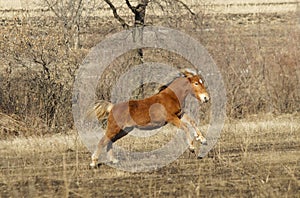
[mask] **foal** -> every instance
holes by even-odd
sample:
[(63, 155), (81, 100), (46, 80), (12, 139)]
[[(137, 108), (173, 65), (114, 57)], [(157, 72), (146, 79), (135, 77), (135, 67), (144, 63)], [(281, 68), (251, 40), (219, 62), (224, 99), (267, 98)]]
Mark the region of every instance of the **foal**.
[(93, 110), (100, 121), (108, 114), (107, 127), (105, 135), (100, 140), (96, 149), (92, 155), (92, 162), (89, 166), (94, 167), (98, 165), (98, 158), (101, 152), (101, 150), (107, 146), (108, 157), (111, 162), (115, 163), (119, 162), (112, 156), (112, 144), (117, 140), (124, 136), (134, 128), (150, 129), (163, 126), (168, 123), (170, 123), (185, 131), (188, 141), (190, 151), (194, 152), (193, 139), (190, 135), (187, 125), (188, 124), (194, 128), (196, 140), (200, 140), (202, 144), (206, 144), (206, 140), (196, 126), (195, 122), (186, 114), (183, 111), (185, 100), (186, 97), (190, 94), (200, 101), (204, 103), (209, 101), (209, 96), (205, 88), (202, 80), (197, 73), (189, 69), (181, 70), (180, 76), (176, 78), (170, 83), (162, 88), (158, 93), (148, 98), (140, 100), (129, 100), (128, 102), (124, 102), (113, 104), (106, 101), (101, 101), (97, 103)]

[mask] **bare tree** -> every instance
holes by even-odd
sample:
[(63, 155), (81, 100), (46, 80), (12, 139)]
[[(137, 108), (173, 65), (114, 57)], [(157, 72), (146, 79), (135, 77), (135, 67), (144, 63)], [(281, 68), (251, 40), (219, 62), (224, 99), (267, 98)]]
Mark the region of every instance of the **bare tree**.
[[(134, 21), (130, 23), (130, 18), (126, 18), (121, 16), (118, 12), (117, 8), (111, 0), (104, 0), (112, 11), (114, 17), (121, 25), (125, 29), (133, 28), (133, 37), (136, 42), (142, 42), (143, 38), (143, 30), (145, 25), (147, 25), (146, 20), (146, 13), (149, 8), (154, 9), (158, 8), (162, 11), (159, 12), (170, 14), (170, 15), (179, 13), (179, 7), (184, 9), (188, 11), (191, 15), (195, 15), (189, 6), (180, 0), (165, 0), (161, 1), (157, 0), (139, 0), (134, 4), (129, 0), (125, 0), (125, 3), (131, 14), (133, 15)], [(136, 64), (140, 64), (144, 62), (144, 53), (142, 48), (136, 50), (136, 54), (137, 60)], [(138, 95), (142, 97), (146, 94), (144, 92), (145, 86), (144, 88), (143, 82), (140, 82), (141, 86), (139, 88)], [(172, 7), (176, 3), (176, 8)], [(167, 13), (171, 11), (173, 13)]]
[[(138, 0), (137, 4), (133, 5), (129, 0), (125, 0), (125, 2), (127, 6), (130, 10), (134, 17), (133, 27), (136, 31), (133, 32), (135, 33), (134, 37), (139, 36), (139, 37), (142, 35), (137, 35), (137, 30), (139, 34), (142, 34), (143, 28), (146, 24), (146, 12), (150, 4), (152, 4), (161, 9), (161, 12), (168, 12), (168, 7), (171, 7), (171, 5), (176, 4), (177, 8), (172, 7), (170, 10), (173, 12), (168, 14), (175, 14), (179, 12), (178, 7), (181, 7), (188, 11), (191, 15), (195, 15), (195, 14), (189, 6), (182, 1), (180, 0), (165, 0), (161, 1), (155, 0)], [(129, 22), (128, 22), (118, 14), (118, 11), (114, 4), (113, 4), (111, 0), (104, 0), (109, 6), (112, 11), (114, 16), (119, 22), (122, 26), (122, 27), (126, 29), (130, 28)], [(143, 53), (142, 49), (139, 49), (138, 52), (142, 63), (143, 57)]]
[[(165, 0), (161, 1), (155, 0), (138, 0), (137, 4), (134, 6), (129, 0), (125, 0), (125, 2), (127, 6), (131, 11), (134, 16), (134, 23), (133, 27), (139, 26), (143, 26), (147, 23), (145, 23), (146, 12), (148, 8), (153, 9), (154, 7), (158, 8), (163, 12), (171, 15), (181, 13), (182, 8), (192, 15), (196, 15), (196, 13), (192, 11), (192, 10), (189, 5), (180, 0)], [(123, 28), (129, 28), (130, 26), (128, 22), (118, 14), (118, 11), (116, 7), (112, 2), (111, 0), (104, 0), (109, 6), (110, 8), (113, 12), (114, 17), (119, 21)], [(152, 4), (152, 6), (149, 5)]]

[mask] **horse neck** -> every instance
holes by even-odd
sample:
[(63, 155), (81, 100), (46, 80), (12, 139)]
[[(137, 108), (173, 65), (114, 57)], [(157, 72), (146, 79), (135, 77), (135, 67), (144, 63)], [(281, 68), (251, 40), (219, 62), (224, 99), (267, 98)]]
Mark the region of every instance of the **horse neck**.
[(190, 88), (189, 81), (185, 78), (181, 77), (176, 79), (167, 87), (176, 95), (176, 96), (179, 101), (182, 107), (183, 105), (184, 107), (184, 103), (185, 99), (189, 93), (190, 92)]

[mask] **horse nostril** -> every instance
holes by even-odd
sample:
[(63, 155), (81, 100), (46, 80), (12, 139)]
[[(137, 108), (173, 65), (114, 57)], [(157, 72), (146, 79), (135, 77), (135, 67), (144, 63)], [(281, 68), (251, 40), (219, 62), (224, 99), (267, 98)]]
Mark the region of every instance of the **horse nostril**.
[(208, 102), (209, 101), (209, 97), (207, 95), (201, 94), (203, 95), (199, 95), (199, 99), (204, 103)]
[(209, 98), (208, 97), (204, 97), (204, 101), (207, 102), (209, 101)]

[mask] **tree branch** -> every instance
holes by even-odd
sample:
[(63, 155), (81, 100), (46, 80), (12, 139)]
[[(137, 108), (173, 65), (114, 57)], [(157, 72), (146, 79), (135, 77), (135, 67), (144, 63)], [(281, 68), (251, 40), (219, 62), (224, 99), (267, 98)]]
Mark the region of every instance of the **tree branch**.
[(130, 0), (126, 0), (126, 3), (127, 5), (134, 14), (136, 14), (136, 12), (137, 12), (135, 7), (133, 7), (129, 1)]
[(77, 21), (80, 16), (79, 15), (83, 13), (80, 12), (80, 8), (81, 9), (83, 5), (83, 1), (81, 0), (79, 0), (77, 9), (76, 10), (74, 19), (75, 17)]
[(56, 15), (55, 16), (59, 18), (60, 19), (61, 19), (61, 15), (54, 9), (54, 6), (58, 3), (56, 2), (53, 4), (50, 3), (49, 0), (44, 0), (44, 1), (52, 12)]
[(164, 12), (165, 11), (164, 7), (161, 3), (160, 0), (151, 0), (152, 3), (156, 3), (159, 7), (161, 10), (162, 11)]
[(128, 27), (129, 29), (129, 25), (125, 22), (125, 20), (118, 15), (116, 7), (114, 6), (110, 0), (104, 0), (109, 6), (112, 10), (113, 12), (114, 18), (115, 18), (121, 23), (122, 27), (127, 29)]
[(195, 14), (189, 7), (189, 6), (180, 0), (173, 0), (176, 1), (178, 3), (179, 3), (193, 15), (195, 15)]

